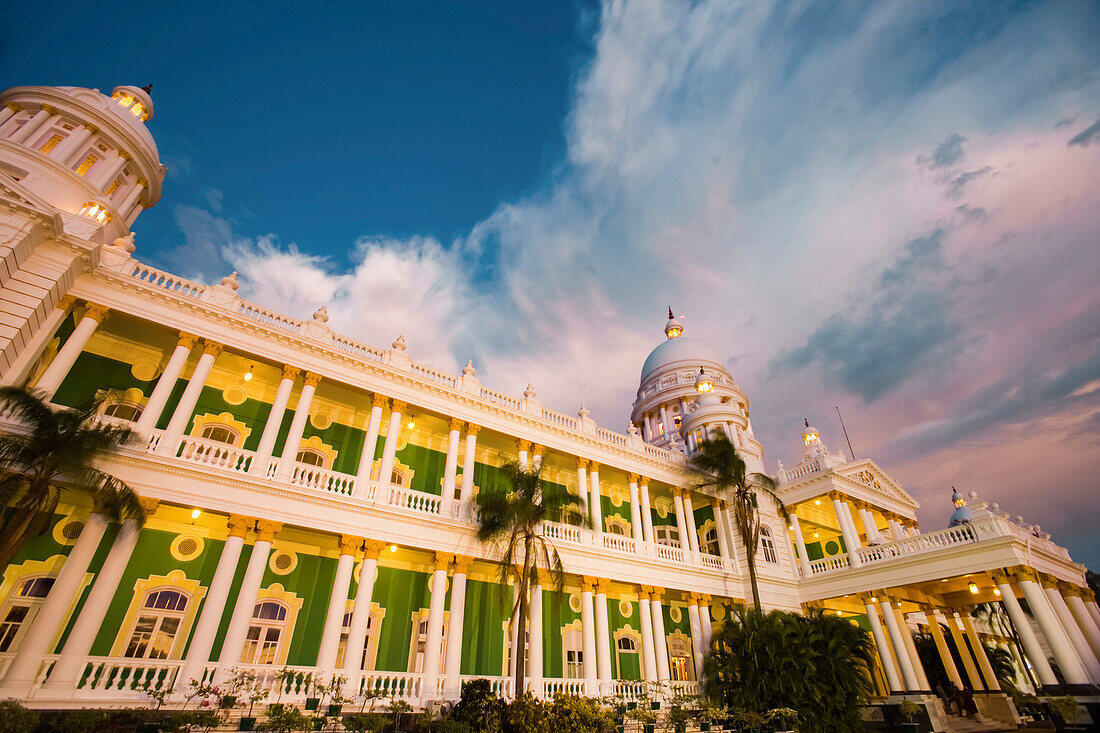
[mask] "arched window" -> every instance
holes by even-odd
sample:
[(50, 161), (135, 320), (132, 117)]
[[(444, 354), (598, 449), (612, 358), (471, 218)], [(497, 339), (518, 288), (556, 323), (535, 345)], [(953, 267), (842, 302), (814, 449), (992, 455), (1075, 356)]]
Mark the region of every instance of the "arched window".
[(627, 536), (627, 533), (624, 527), (620, 523), (614, 522), (616, 523), (608, 523), (608, 529), (609, 533), (621, 536)]
[(106, 405), (103, 411), (103, 415), (130, 421), (136, 421), (141, 415), (143, 411), (143, 407), (139, 404), (128, 401), (116, 401)]
[(637, 638), (624, 631), (615, 639), (616, 659), (616, 667), (619, 679), (628, 679), (635, 680), (641, 677), (639, 650), (639, 642)]
[(404, 484), (405, 478), (404, 474), (394, 469), (391, 474), (391, 483), (398, 486), (403, 486)]
[[(336, 668), (341, 670), (344, 666), (353, 612), (349, 610), (343, 616), (341, 635), (337, 655)], [(375, 614), (368, 614), (366, 632), (360, 665), (360, 670), (367, 670), (371, 669), (369, 652), (372, 638), (375, 632)]]
[(684, 639), (675, 637), (668, 637), (668, 646), (671, 676), (674, 681), (692, 681), (696, 678), (690, 642)]
[(209, 424), (204, 426), (199, 437), (215, 442), (225, 443), (232, 445), (236, 445), (239, 436), (237, 432), (231, 428), (227, 426), (219, 424)]
[(563, 633), (564, 670), (566, 678), (577, 679), (583, 678), (584, 674), (583, 665), (583, 640), (581, 628), (572, 628)]
[(765, 526), (760, 526), (760, 545), (761, 555), (764, 561), (770, 563), (777, 563), (777, 558), (775, 545), (769, 528)]
[(54, 577), (38, 576), (23, 580), (10, 598), (0, 622), (0, 652), (16, 651), (21, 641), (40, 609), (54, 582)]
[(720, 548), (718, 540), (718, 536), (716, 528), (712, 527), (705, 532), (703, 539), (703, 551), (708, 554), (715, 555), (720, 555)]
[(261, 601), (255, 605), (240, 662), (247, 664), (274, 664), (278, 656), (279, 647), (282, 642), (286, 629), (287, 607), (274, 601)]
[(188, 603), (188, 597), (179, 591), (168, 589), (162, 589), (150, 592), (143, 603), (130, 635), (124, 656), (131, 658), (164, 659), (169, 658)]
[(681, 544), (678, 533), (678, 528), (671, 525), (654, 526), (655, 539), (656, 543), (666, 546), (680, 548)]
[[(410, 672), (417, 673), (423, 673), (423, 666), (427, 639), (428, 621), (426, 617), (417, 624), (410, 662)], [(448, 623), (443, 621), (443, 632), (441, 636), (438, 666), (438, 672), (442, 672), (445, 660)]]
[(320, 452), (309, 448), (299, 450), (296, 458), (297, 462), (304, 464), (322, 468), (326, 468), (327, 457)]

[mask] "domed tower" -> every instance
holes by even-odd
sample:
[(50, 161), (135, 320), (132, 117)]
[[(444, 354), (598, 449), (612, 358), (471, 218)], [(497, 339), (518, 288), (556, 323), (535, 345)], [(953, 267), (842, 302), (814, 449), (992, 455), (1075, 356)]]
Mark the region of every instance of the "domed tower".
[(166, 168), (160, 163), (157, 147), (145, 124), (154, 115), (149, 87), (119, 86), (109, 97), (92, 88), (36, 86), (10, 88), (0, 94), (0, 170), (17, 180), (22, 188), (63, 212), (84, 216), (103, 228), (103, 243), (125, 235), (141, 211), (158, 203)]
[(752, 471), (763, 471), (762, 448), (754, 438), (749, 414), (747, 398), (727, 371), (720, 357), (706, 343), (684, 336), (684, 325), (670, 310), (664, 331), (667, 339), (653, 350), (645, 361), (641, 371), (640, 384), (630, 418), (638, 427), (647, 442), (664, 448), (683, 450), (714, 429), (721, 429), (753, 465)]

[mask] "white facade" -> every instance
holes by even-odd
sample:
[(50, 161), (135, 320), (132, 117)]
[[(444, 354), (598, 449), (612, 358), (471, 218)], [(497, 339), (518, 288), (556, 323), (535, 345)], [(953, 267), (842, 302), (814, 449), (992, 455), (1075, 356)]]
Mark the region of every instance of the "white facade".
[[(318, 602), (325, 606), (316, 662), (298, 666), (323, 675), (340, 669), (355, 689), (384, 680), (417, 704), (455, 695), (469, 661), (462, 658), (467, 583), (491, 574), (495, 551), (473, 537), (474, 465), (533, 464), (583, 498), (591, 529), (549, 522), (543, 531), (557, 543), (577, 606), (580, 653), (561, 662), (561, 676), (547, 675), (542, 634), (529, 648), (535, 694), (566, 690), (629, 696), (639, 682), (623, 680), (623, 633), (640, 646), (639, 677), (693, 686), (712, 626), (722, 624), (728, 605), (750, 598), (744, 546), (721, 497), (697, 491), (686, 460), (697, 440), (715, 430), (724, 431), (755, 471), (765, 471), (763, 448), (753, 435), (747, 397), (711, 349), (687, 336), (671, 312), (664, 340), (645, 363), (627, 435), (598, 426), (583, 407), (576, 417), (547, 409), (530, 389), (518, 398), (481, 385), (471, 364), (456, 376), (417, 363), (400, 337), (386, 350), (334, 333), (323, 307), (307, 320), (240, 299), (234, 275), (208, 286), (141, 264), (129, 229), (143, 209), (156, 204), (165, 172), (146, 126), (153, 102), (144, 90), (121, 86), (110, 96), (79, 88), (16, 87), (0, 94), (0, 298), (0, 378), (4, 384), (28, 384), (54, 397), (82, 355), (129, 354), (133, 373), (156, 385), (133, 397), (135, 425), (148, 442), (110, 457), (105, 467), (150, 501), (151, 525), (177, 532), (189, 522), (225, 545), (210, 582), (196, 586), (190, 640), (144, 668), (167, 672), (178, 684), (189, 677), (220, 676), (248, 660), (254, 607), (273, 592), (264, 570), (283, 546), (335, 561), (334, 580)], [(1100, 682), (1100, 619), (1080, 566), (1047, 535), (979, 502), (968, 525), (920, 533), (914, 500), (874, 462), (830, 453), (807, 422), (802, 462), (777, 474), (788, 517), (764, 500), (757, 564), (763, 606), (794, 611), (814, 605), (867, 623), (881, 652), (880, 693), (927, 693), (928, 683), (907, 634), (939, 613), (965, 612), (973, 603), (1028, 597), (1042, 638), (1070, 683), (1084, 690)], [(104, 532), (91, 514), (71, 551), (48, 568), (55, 579), (35, 622), (19, 629), (18, 652), (0, 652), (0, 691), (38, 704), (112, 702), (141, 695), (84, 678), (89, 665), (134, 669), (126, 654), (91, 657), (91, 641), (55, 644), (56, 625), (71, 617), (90, 633), (101, 628), (131, 557), (136, 539), (122, 530), (97, 574), (85, 572)], [(377, 632), (371, 594), (377, 567), (392, 567), (426, 575), (431, 601), (411, 620), (410, 669), (381, 671), (345, 652)], [(240, 415), (198, 415), (195, 406), (210, 387), (270, 405), (267, 419), (249, 429)], [(314, 435), (327, 420), (361, 430), (364, 459), (340, 472), (332, 468), (334, 450)], [(411, 444), (445, 457), (438, 485), (424, 486), (397, 454)], [(974, 685), (997, 692), (982, 656)], [(608, 620), (616, 602), (632, 610), (628, 622)], [(989, 702), (989, 714), (1012, 720), (1004, 702)], [(73, 329), (58, 349), (56, 334), (71, 314)], [(286, 650), (277, 648), (262, 669), (286, 662)], [(218, 629), (219, 612), (233, 604), (228, 628)], [(217, 430), (241, 432), (239, 443), (223, 441)], [(568, 648), (571, 626), (552, 640)], [(507, 668), (500, 669), (496, 684), (508, 691)], [(79, 592), (90, 582), (93, 590), (78, 608)], [(246, 430), (259, 438), (246, 449)], [(235, 581), (233, 567), (248, 565)]]

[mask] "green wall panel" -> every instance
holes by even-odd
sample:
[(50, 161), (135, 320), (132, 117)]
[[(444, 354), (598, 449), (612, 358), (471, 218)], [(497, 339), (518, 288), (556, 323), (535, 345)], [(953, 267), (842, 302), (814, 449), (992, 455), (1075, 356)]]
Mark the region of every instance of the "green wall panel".
[(379, 567), (373, 594), (374, 601), (386, 609), (380, 632), (376, 665), (377, 670), (407, 672), (412, 629), (411, 620), (412, 612), (428, 607), (430, 597), (428, 581), (430, 575), (396, 568)]
[(461, 674), (495, 676), (500, 675), (503, 668), (504, 644), (503, 623), (510, 613), (508, 606), (510, 594), (505, 590), (509, 597), (502, 597), (499, 584), (485, 581), (467, 580), (463, 628)]
[(556, 600), (553, 593), (544, 593), (544, 625), (544, 669), (547, 677), (561, 678), (564, 672), (562, 628), (580, 617), (579, 613), (572, 610), (569, 605), (569, 592), (563, 592)]
[(55, 394), (53, 401), (66, 406), (82, 408), (89, 407), (93, 402), (97, 391), (113, 389), (123, 391), (136, 386), (148, 397), (156, 380), (147, 382), (139, 380), (131, 373), (131, 365), (86, 352), (82, 352)]

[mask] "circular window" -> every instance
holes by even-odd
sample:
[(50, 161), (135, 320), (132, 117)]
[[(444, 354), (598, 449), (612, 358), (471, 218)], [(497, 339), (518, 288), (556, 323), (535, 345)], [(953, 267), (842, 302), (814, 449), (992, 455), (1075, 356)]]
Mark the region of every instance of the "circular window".
[(170, 548), (170, 552), (175, 559), (182, 561), (188, 561), (196, 559), (202, 552), (204, 548), (204, 540), (199, 536), (188, 534), (181, 534), (174, 539)]
[(272, 572), (278, 575), (287, 575), (295, 569), (298, 561), (297, 554), (285, 550), (281, 550), (274, 553), (270, 559), (269, 566)]
[(622, 506), (625, 498), (624, 492), (616, 488), (610, 491), (610, 498), (613, 505), (617, 508)]
[(631, 618), (633, 611), (633, 604), (629, 601), (625, 599), (621, 599), (619, 605), (619, 613), (622, 618)]
[(131, 372), (134, 377), (140, 381), (147, 382), (154, 380), (157, 376), (160, 370), (160, 364), (151, 360), (143, 359), (139, 359), (132, 365)]
[(575, 593), (571, 593), (569, 597), (569, 605), (571, 610), (576, 613), (581, 613), (581, 599), (579, 595)]
[(676, 606), (672, 606), (669, 610), (669, 614), (671, 619), (673, 623), (680, 623), (682, 620), (682, 611), (680, 607)]
[(838, 543), (830, 540), (825, 545), (825, 553), (830, 556), (838, 554), (840, 550), (840, 547)]
[(239, 405), (246, 401), (248, 395), (244, 388), (237, 386), (233, 386), (226, 388), (223, 392), (223, 398), (225, 402), (231, 405)]
[(319, 413), (310, 416), (310, 421), (315, 428), (319, 430), (324, 430), (331, 426), (332, 422), (332, 419), (330, 415), (326, 413)]
[(670, 503), (666, 500), (658, 500), (655, 504), (656, 510), (659, 516), (663, 519), (668, 517), (670, 507)]
[(726, 616), (726, 610), (724, 605), (718, 604), (713, 604), (710, 608), (712, 617), (717, 621), (722, 621)]
[(53, 532), (53, 537), (58, 544), (65, 545), (71, 545), (75, 544), (83, 530), (85, 525), (84, 520), (67, 518), (60, 521), (55, 525)]

